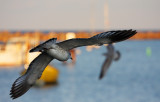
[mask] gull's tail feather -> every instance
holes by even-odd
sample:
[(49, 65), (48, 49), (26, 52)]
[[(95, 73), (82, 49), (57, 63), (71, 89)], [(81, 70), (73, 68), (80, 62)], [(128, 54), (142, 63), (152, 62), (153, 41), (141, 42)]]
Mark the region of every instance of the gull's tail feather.
[[(90, 38), (98, 39), (96, 40), (101, 39), (99, 42), (100, 44), (103, 43), (101, 44), (108, 43), (113, 43), (122, 41), (127, 39), (131, 37), (137, 33), (136, 31), (131, 29), (132, 30), (122, 30), (112, 31), (101, 33)], [(109, 40), (106, 40), (107, 39)]]
[(45, 49), (49, 49), (53, 43), (56, 43), (57, 38), (54, 38), (50, 39), (43, 43), (31, 49), (29, 52), (41, 52), (45, 50)]
[(19, 97), (24, 94), (29, 90), (32, 85), (28, 83), (27, 84), (26, 77), (27, 79), (27, 74), (24, 75), (20, 77), (13, 83), (10, 93), (12, 99), (14, 99)]

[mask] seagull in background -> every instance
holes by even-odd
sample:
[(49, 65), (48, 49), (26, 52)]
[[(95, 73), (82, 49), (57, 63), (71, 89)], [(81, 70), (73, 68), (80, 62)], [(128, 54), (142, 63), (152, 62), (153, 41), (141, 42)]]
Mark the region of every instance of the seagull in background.
[(41, 77), (42, 73), (48, 64), (54, 59), (56, 59), (60, 61), (67, 61), (68, 59), (72, 59), (71, 55), (69, 51), (74, 48), (83, 46), (94, 45), (98, 45), (100, 46), (104, 44), (109, 44), (119, 42), (127, 39), (131, 37), (137, 33), (135, 30), (119, 30), (115, 31), (112, 31), (104, 32), (89, 38), (76, 38), (67, 40), (57, 43), (56, 42), (57, 38), (53, 38), (41, 44), (30, 50), (30, 52), (41, 52), (41, 54), (37, 57), (30, 63), (29, 67), (24, 75), (23, 75), (17, 79), (15, 81), (12, 86), (10, 93), (12, 99), (18, 98), (19, 97), (25, 93), (33, 86), (37, 79), (38, 79)]
[(113, 60), (118, 61), (120, 57), (120, 52), (119, 51), (115, 51), (114, 46), (111, 44), (110, 44), (106, 47), (108, 51), (108, 53), (103, 54), (107, 57), (104, 62), (102, 66), (100, 74), (99, 79), (102, 79), (105, 75), (111, 64)]

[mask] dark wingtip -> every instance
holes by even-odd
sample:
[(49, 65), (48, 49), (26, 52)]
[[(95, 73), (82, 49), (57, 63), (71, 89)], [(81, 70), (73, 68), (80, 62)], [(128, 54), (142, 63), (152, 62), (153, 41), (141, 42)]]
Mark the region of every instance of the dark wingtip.
[(99, 44), (106, 44), (104, 43), (109, 44), (122, 41), (126, 40), (133, 36), (137, 33), (136, 30), (128, 29), (130, 30), (123, 30), (109, 31), (101, 33), (90, 38), (93, 39), (105, 39), (106, 38), (107, 39), (106, 42), (104, 40), (100, 41), (102, 40), (99, 40)]
[(99, 79), (100, 80), (104, 77), (102, 76), (104, 75), (100, 74)]
[(117, 42), (123, 41), (128, 39), (135, 35), (137, 33), (136, 30), (129, 29), (131, 30), (125, 30), (115, 31), (115, 34), (109, 36), (109, 40), (110, 39), (112, 43)]
[(13, 99), (15, 99), (21, 96), (27, 92), (31, 86), (32, 85), (27, 84), (25, 78), (27, 77), (24, 75), (20, 77), (14, 82), (10, 91), (10, 95), (12, 96), (9, 96)]

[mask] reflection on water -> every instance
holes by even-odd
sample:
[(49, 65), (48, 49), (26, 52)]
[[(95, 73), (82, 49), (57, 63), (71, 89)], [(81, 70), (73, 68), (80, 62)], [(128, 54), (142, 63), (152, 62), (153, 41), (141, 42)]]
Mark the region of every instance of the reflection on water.
[[(71, 66), (74, 68), (70, 68), (55, 60), (50, 63), (60, 70), (60, 75), (58, 81), (58, 85), (41, 88), (33, 87), (25, 94), (21, 97), (17, 99), (12, 101), (10, 98), (9, 93), (11, 86), (15, 79), (19, 77), (19, 73), (23, 68), (4, 69), (0, 69), (0, 102), (108, 102), (159, 102), (160, 98), (160, 66), (159, 62), (160, 62), (159, 58), (160, 54), (160, 41), (125, 41), (115, 45), (115, 48), (121, 52), (121, 59), (115, 63), (113, 62), (105, 77), (101, 80), (97, 80), (99, 75), (101, 66), (105, 58), (102, 53), (106, 52), (106, 48), (102, 47), (97, 50), (93, 50), (90, 54), (90, 52), (85, 51), (85, 47), (79, 48), (82, 50), (81, 55), (77, 55), (77, 60), (75, 66)], [(146, 48), (149, 47), (152, 49), (152, 55), (147, 57), (146, 52)]]

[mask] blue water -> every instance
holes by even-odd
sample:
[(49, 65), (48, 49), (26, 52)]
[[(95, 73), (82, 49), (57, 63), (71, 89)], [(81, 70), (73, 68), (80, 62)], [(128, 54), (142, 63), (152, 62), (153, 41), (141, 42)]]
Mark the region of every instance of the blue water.
[[(113, 62), (106, 76), (102, 80), (98, 80), (99, 75), (101, 66), (105, 58), (102, 54), (106, 52), (106, 48), (102, 47), (97, 50), (93, 50), (91, 53), (86, 51), (84, 46), (80, 48), (82, 52), (81, 55), (77, 55), (77, 60), (76, 65), (71, 68), (55, 60), (50, 63), (60, 70), (60, 75), (58, 81), (58, 85), (53, 87), (37, 88), (33, 87), (25, 94), (19, 98), (15, 100), (11, 100), (9, 94), (10, 89), (12, 84), (15, 80), (15, 79), (19, 77), (19, 73), (23, 68), (4, 69), (0, 69), (0, 102), (159, 102), (160, 100), (160, 42), (159, 40), (155, 41), (127, 41), (116, 44), (115, 48), (121, 52), (121, 59), (117, 62)], [(146, 50), (147, 47), (150, 47), (152, 51), (152, 55), (147, 57)]]

